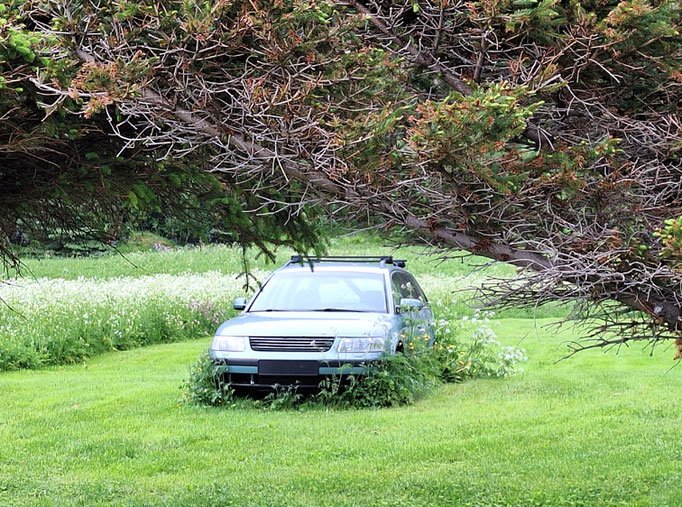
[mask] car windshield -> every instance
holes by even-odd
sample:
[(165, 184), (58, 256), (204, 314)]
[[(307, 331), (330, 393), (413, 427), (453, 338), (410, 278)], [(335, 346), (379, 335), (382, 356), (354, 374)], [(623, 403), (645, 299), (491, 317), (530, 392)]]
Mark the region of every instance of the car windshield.
[(383, 275), (377, 273), (333, 272), (302, 270), (279, 272), (272, 277), (255, 299), (249, 311), (253, 312), (266, 311), (338, 311), (387, 313), (384, 279)]

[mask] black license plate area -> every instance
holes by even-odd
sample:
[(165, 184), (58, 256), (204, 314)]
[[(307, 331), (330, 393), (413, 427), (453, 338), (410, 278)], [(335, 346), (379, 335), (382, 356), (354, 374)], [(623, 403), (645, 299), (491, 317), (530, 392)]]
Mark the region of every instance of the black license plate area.
[(317, 376), (319, 372), (319, 361), (297, 361), (275, 360), (260, 360), (258, 363), (258, 373), (261, 375), (280, 375), (303, 376)]

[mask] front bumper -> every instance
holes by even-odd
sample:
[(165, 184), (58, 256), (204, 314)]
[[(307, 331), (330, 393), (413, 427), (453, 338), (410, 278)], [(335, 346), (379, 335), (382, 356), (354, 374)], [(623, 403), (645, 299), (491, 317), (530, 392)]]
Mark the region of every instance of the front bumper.
[(220, 382), (229, 382), (234, 388), (271, 389), (276, 385), (286, 386), (293, 385), (306, 389), (316, 389), (325, 378), (332, 376), (340, 376), (357, 375), (365, 373), (371, 362), (367, 360), (355, 361), (350, 361), (272, 360), (229, 358), (231, 359), (212, 359)]

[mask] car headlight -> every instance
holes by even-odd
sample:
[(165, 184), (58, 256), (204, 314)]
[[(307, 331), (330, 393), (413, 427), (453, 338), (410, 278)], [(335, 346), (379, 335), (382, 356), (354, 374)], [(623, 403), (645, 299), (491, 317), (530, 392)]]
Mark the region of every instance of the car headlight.
[(224, 336), (216, 335), (213, 340), (211, 348), (212, 350), (232, 352), (244, 352), (246, 345), (247, 337), (241, 336)]
[(341, 338), (338, 347), (338, 352), (343, 353), (353, 353), (376, 352), (383, 352), (385, 349), (385, 339), (380, 337), (358, 337), (356, 338)]

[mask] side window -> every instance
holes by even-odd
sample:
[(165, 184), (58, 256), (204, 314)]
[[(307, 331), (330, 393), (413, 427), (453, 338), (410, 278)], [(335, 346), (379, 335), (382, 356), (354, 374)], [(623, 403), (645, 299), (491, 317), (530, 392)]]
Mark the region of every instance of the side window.
[(400, 273), (394, 272), (391, 277), (392, 283), (392, 290), (394, 302), (395, 305), (399, 305), (402, 297), (401, 282), (399, 278)]
[(413, 275), (407, 273), (405, 275), (408, 280), (408, 282), (414, 290), (415, 295), (411, 296), (418, 299), (425, 305), (429, 304), (425, 294), (416, 280)]
[(428, 302), (421, 288), (416, 281), (413, 276), (407, 273), (399, 272), (394, 272), (392, 276), (392, 285), (394, 301), (397, 306), (400, 302), (401, 298), (419, 299), (424, 305)]

